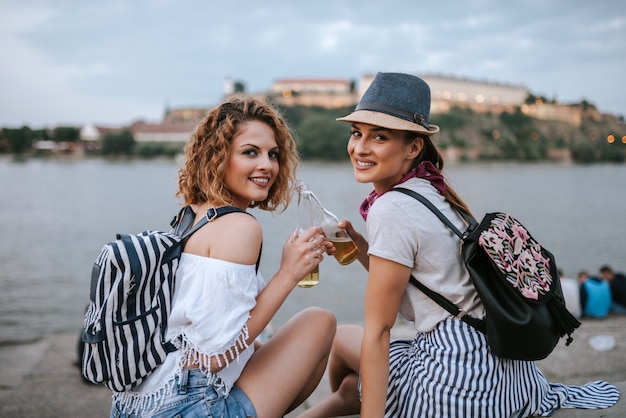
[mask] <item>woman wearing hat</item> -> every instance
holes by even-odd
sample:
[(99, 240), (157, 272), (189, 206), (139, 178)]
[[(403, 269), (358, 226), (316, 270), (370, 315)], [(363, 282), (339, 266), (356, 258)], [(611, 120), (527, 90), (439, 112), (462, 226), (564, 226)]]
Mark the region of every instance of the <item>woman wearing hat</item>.
[[(365, 301), (365, 326), (344, 325), (337, 330), (329, 364), (330, 396), (304, 413), (302, 417), (340, 416), (360, 413), (362, 417), (458, 417), (462, 416), (499, 417), (549, 415), (557, 408), (603, 408), (614, 404), (620, 395), (617, 389), (605, 381), (578, 387), (548, 383), (533, 362), (501, 359), (491, 354), (484, 335), (461, 320), (456, 319), (408, 281), (411, 274), (428, 287), (445, 296), (470, 315), (481, 318), (485, 312), (460, 256), (458, 239), (426, 206), (409, 196), (389, 190), (400, 184), (425, 196), (462, 231), (465, 225), (457, 210), (470, 211), (466, 204), (446, 182), (442, 174), (444, 162), (432, 139), (440, 128), (429, 123), (430, 103), (430, 88), (422, 79), (408, 74), (378, 73), (352, 114), (337, 120), (351, 124), (351, 133), (347, 148), (357, 182), (372, 183), (374, 189), (359, 209), (366, 222), (366, 239), (354, 230), (348, 221), (341, 222), (360, 248), (361, 262), (369, 272)], [(414, 326), (416, 334), (413, 340), (390, 340), (390, 332), (399, 314)]]

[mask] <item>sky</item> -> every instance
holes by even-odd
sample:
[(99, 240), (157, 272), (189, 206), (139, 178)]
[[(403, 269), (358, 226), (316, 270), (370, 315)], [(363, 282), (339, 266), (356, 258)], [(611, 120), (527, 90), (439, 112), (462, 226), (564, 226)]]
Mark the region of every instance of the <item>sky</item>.
[(243, 82), (248, 92), (266, 91), (274, 80), (285, 78), (335, 78), (357, 80), (363, 75), (384, 71), (442, 75), (524, 86), (534, 93), (565, 103), (590, 101), (602, 112), (626, 116), (626, 0), (527, 0), (519, 2), (496, 0), (453, 1), (375, 0), (263, 0), (119, 0), (97, 1), (71, 0), (0, 0), (0, 127), (49, 127), (93, 123), (106, 126), (123, 126), (138, 120), (160, 122), (166, 108), (210, 107), (222, 100), (226, 78)]

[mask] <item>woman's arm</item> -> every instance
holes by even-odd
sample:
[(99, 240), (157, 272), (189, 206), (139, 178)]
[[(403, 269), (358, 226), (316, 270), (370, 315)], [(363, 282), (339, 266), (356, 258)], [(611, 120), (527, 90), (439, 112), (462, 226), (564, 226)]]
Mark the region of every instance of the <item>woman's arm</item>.
[(361, 351), (361, 363), (362, 397), (361, 418), (374, 417), (379, 418), (383, 416), (386, 402), (387, 386), (389, 375), (389, 350), (390, 332), (396, 320), (401, 298), (407, 285), (410, 274), (410, 268), (389, 260), (370, 255), (368, 280), (365, 299), (365, 328)]
[[(250, 312), (250, 316), (246, 324), (248, 331), (246, 340), (236, 342), (241, 346), (254, 344), (255, 340), (266, 327), (300, 279), (310, 272), (324, 257), (318, 257), (319, 251), (314, 248), (319, 245), (323, 253), (328, 248), (332, 248), (332, 242), (324, 240), (322, 228), (310, 228), (297, 237), (293, 235), (289, 236), (283, 247), (280, 268), (257, 297), (255, 306)], [(215, 257), (246, 264), (255, 264), (258, 256), (262, 239), (261, 227), (250, 217), (239, 219), (238, 225), (230, 225), (229, 235), (223, 234), (220, 244), (220, 250), (215, 252)], [(217, 372), (226, 366), (223, 361), (219, 366), (217, 359), (211, 358), (211, 372)], [(226, 350), (226, 357), (229, 362), (234, 360), (233, 352), (237, 350)], [(232, 237), (238, 237), (234, 241)]]

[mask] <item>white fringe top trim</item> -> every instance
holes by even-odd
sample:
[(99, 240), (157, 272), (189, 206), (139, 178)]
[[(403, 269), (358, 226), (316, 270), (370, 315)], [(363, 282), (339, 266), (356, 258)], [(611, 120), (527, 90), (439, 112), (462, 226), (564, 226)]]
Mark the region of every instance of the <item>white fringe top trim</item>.
[(180, 380), (185, 364), (198, 364), (200, 372), (208, 378), (207, 386), (213, 386), (215, 390), (223, 396), (228, 396), (233, 385), (225, 381), (219, 376), (219, 372), (211, 373), (211, 362), (214, 358), (221, 370), (231, 364), (229, 356), (238, 363), (240, 354), (250, 346), (246, 342), (249, 336), (247, 325), (244, 325), (238, 336), (227, 349), (219, 352), (200, 352), (189, 340), (183, 332), (181, 336), (179, 350), (171, 355), (179, 355), (176, 366), (175, 375), (154, 391), (144, 393), (130, 391), (113, 393), (114, 402), (119, 402), (124, 411), (129, 414), (138, 413), (150, 415), (155, 412), (163, 405), (163, 401), (177, 390), (176, 377)]

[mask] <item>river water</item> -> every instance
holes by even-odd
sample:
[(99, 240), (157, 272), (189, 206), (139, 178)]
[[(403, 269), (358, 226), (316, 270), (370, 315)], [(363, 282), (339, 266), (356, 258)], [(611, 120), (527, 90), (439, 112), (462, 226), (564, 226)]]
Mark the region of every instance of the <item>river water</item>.
[[(169, 221), (179, 208), (175, 195), (178, 164), (171, 160), (113, 162), (97, 159), (62, 160), (56, 159), (34, 159), (18, 162), (4, 156), (0, 162), (0, 341), (26, 339), (59, 332), (78, 332), (87, 302), (91, 267), (103, 244), (113, 239), (116, 233), (137, 233), (147, 229), (168, 230)], [(554, 253), (558, 264), (569, 277), (583, 268), (595, 273), (602, 264), (610, 264), (617, 270), (626, 270), (626, 165), (494, 164), (451, 165), (445, 168), (448, 180), (466, 201), (478, 218), (490, 211), (506, 211), (517, 217), (543, 245)], [(340, 322), (361, 321), (366, 275), (358, 263), (342, 267), (330, 256), (320, 265), (320, 285), (310, 289), (295, 289), (273, 322), (278, 326), (304, 306), (322, 306), (334, 311)], [(298, 176), (308, 183), (325, 206), (341, 218), (348, 218), (362, 231), (364, 225), (357, 208), (371, 186), (355, 183), (349, 162), (331, 164), (304, 162)], [(261, 271), (267, 281), (278, 268), (281, 246), (296, 226), (294, 206), (283, 213), (252, 212), (264, 226), (264, 243)]]

